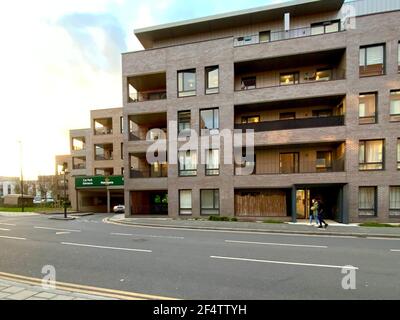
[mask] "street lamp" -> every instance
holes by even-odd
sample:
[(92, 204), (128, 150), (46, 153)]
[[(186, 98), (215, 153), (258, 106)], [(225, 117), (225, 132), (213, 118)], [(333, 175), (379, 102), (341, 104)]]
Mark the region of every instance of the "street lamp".
[(21, 197), (21, 211), (24, 212), (24, 194), (23, 177), (23, 166), (22, 145), (22, 141), (20, 140), (18, 140), (18, 142), (20, 146), (20, 179)]
[(64, 218), (67, 219), (67, 200), (66, 189), (66, 185), (67, 179), (66, 181), (67, 169), (67, 163), (63, 163), (62, 168), (62, 169), (61, 173), (63, 174), (64, 188), (63, 206), (64, 208)]

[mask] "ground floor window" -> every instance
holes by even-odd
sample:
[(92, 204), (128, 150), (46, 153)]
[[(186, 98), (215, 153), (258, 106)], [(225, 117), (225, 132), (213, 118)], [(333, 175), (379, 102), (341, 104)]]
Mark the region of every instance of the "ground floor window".
[(191, 215), (192, 213), (192, 190), (180, 190), (179, 193), (179, 211), (180, 215)]
[(359, 215), (364, 216), (376, 216), (377, 200), (377, 188), (375, 187), (360, 187), (359, 190)]
[(390, 188), (390, 215), (394, 215), (399, 216), (400, 214), (400, 186), (393, 186), (391, 187)]
[(218, 215), (220, 212), (219, 207), (220, 209), (219, 202), (219, 190), (217, 189), (209, 189), (207, 190), (201, 190), (201, 214), (208, 215)]

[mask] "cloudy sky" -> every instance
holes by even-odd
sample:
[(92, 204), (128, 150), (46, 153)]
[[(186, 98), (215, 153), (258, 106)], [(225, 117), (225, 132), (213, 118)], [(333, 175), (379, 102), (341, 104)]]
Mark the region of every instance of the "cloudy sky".
[(14, 0), (0, 2), (0, 39), (1, 43), (0, 58), (0, 176), (19, 176), (20, 158), (18, 141), (22, 141), (24, 174), (28, 178), (35, 178), (39, 174), (52, 174), (54, 170), (54, 155), (59, 154), (67, 154), (69, 150), (68, 130), (89, 127), (89, 110), (98, 108), (121, 107), (122, 103), (120, 67), (120, 54), (127, 51), (140, 50), (141, 46), (133, 35), (133, 29), (154, 25), (275, 3), (285, 2), (285, 0), (98, 0)]

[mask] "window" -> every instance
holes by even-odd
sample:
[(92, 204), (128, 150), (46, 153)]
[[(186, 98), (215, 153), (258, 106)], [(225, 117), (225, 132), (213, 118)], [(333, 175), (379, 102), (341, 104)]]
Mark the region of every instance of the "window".
[(399, 216), (400, 214), (400, 186), (394, 186), (390, 187), (390, 205), (389, 207), (390, 211), (390, 215), (394, 215)]
[(112, 168), (96, 168), (95, 171), (95, 175), (98, 176), (112, 176), (114, 173), (114, 169)]
[(84, 150), (86, 146), (85, 143), (85, 137), (75, 137), (77, 138), (72, 138), (72, 147), (73, 151), (79, 151)]
[(123, 117), (120, 117), (120, 133), (123, 134), (124, 132), (124, 121)]
[(201, 214), (206, 215), (218, 215), (219, 213), (219, 190), (217, 189), (212, 189), (208, 190), (201, 190)]
[(260, 43), (269, 42), (271, 41), (271, 32), (269, 31), (261, 31), (263, 32), (259, 32), (259, 39)]
[(333, 115), (333, 111), (330, 109), (323, 109), (321, 110), (313, 110), (312, 112), (312, 116), (315, 117), (332, 117)]
[(178, 74), (178, 97), (185, 97), (192, 96), (196, 95), (196, 70), (194, 69), (189, 69), (191, 70), (179, 71)]
[(385, 72), (385, 45), (376, 45), (374, 46), (366, 46), (360, 48), (360, 64), (359, 62), (360, 70), (360, 77), (371, 76), (383, 75)]
[(242, 78), (241, 83), (241, 89), (243, 90), (247, 90), (256, 89), (256, 77), (254, 76), (250, 77), (248, 77)]
[(375, 93), (369, 93), (367, 94), (360, 94), (359, 99), (359, 123), (362, 124), (371, 124), (376, 123), (376, 112), (377, 98), (377, 94)]
[(189, 151), (179, 151), (178, 157), (179, 163), (179, 176), (196, 176), (197, 174), (197, 152), (188, 150)]
[(400, 72), (400, 41), (398, 44), (398, 72)]
[(330, 69), (326, 69), (322, 70), (318, 70), (316, 73), (316, 81), (330, 81), (332, 78), (332, 70)]
[(317, 154), (316, 164), (316, 168), (318, 172), (322, 172), (331, 171), (332, 169), (332, 152), (330, 151), (318, 151)]
[(391, 116), (390, 120), (393, 121), (400, 121), (400, 90), (392, 90), (390, 94), (390, 116)]
[(328, 33), (339, 32), (340, 30), (340, 21), (338, 20), (334, 20), (336, 21), (328, 21), (320, 23), (316, 23), (311, 25), (311, 35), (318, 35)]
[(294, 72), (292, 73), (288, 73), (280, 74), (280, 84), (281, 86), (286, 85), (290, 85), (299, 84), (299, 72)]
[(190, 111), (179, 111), (178, 114), (178, 134), (182, 133), (180, 132), (190, 133), (191, 123), (191, 116)]
[(192, 190), (180, 190), (179, 193), (179, 211), (180, 215), (191, 215), (192, 213)]
[(206, 153), (206, 161), (205, 172), (207, 176), (210, 176), (219, 175), (220, 159), (219, 154), (219, 150), (213, 149), (215, 150), (207, 150)]
[(242, 122), (242, 124), (259, 123), (260, 121), (260, 116), (245, 116), (243, 117), (242, 118), (241, 124)]
[(299, 153), (281, 153), (280, 156), (280, 173), (283, 174), (299, 173)]
[(384, 140), (370, 140), (366, 141), (360, 141), (359, 148), (359, 170), (383, 170), (384, 166), (383, 165), (383, 158)]
[(219, 92), (219, 69), (218, 65), (213, 67), (208, 67), (205, 69), (206, 77), (206, 94), (215, 94)]
[(122, 144), (121, 142), (120, 147), (120, 155), (122, 161), (124, 158), (124, 157), (123, 142)]
[(377, 188), (375, 187), (360, 187), (359, 190), (359, 215), (366, 216), (376, 216), (376, 206), (377, 198), (376, 196), (377, 192)]
[(219, 111), (218, 107), (213, 109), (208, 109), (200, 110), (200, 128), (202, 131), (205, 130), (211, 134), (217, 134), (219, 130)]
[(100, 144), (99, 145), (95, 145), (95, 160), (113, 160), (113, 145), (111, 144), (103, 144), (105, 145)]
[(294, 112), (286, 112), (284, 113), (280, 113), (280, 120), (292, 120), (296, 119), (296, 113)]
[(73, 157), (72, 160), (73, 169), (75, 170), (86, 169), (86, 157)]
[(397, 144), (397, 169), (399, 169), (400, 171), (400, 139), (398, 139)]

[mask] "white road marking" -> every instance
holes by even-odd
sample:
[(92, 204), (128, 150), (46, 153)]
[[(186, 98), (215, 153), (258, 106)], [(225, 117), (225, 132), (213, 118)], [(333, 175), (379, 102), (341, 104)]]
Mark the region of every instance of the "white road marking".
[(298, 247), (317, 248), (329, 248), (326, 246), (308, 245), (291, 244), (277, 243), (271, 243), (257, 242), (243, 241), (225, 240), (225, 242), (229, 243), (248, 244), (262, 245), (275, 246), (279, 246)]
[(367, 239), (376, 240), (383, 240), (396, 241), (400, 241), (400, 238), (391, 238), (375, 237), (367, 237)]
[(137, 249), (126, 248), (112, 247), (104, 246), (92, 245), (75, 243), (63, 242), (60, 244), (73, 246), (88, 247), (102, 249), (118, 250), (125, 251), (144, 252), (148, 253), (152, 253), (152, 251), (151, 250)]
[(10, 229), (8, 229), (0, 228), (0, 231), (10, 231)]
[(400, 252), (400, 250), (396, 249), (392, 249), (391, 252)]
[(0, 236), (0, 238), (8, 239), (17, 240), (26, 240), (26, 238), (13, 237), (5, 236)]
[(151, 235), (139, 234), (135, 234), (117, 233), (111, 233), (111, 235), (122, 236), (130, 236), (143, 237), (158, 238), (175, 239), (184, 239), (184, 237), (172, 236), (161, 236)]
[(0, 225), (9, 226), (17, 226), (14, 224), (4, 223), (0, 223)]
[(72, 232), (56, 232), (56, 235), (62, 235), (69, 234)]
[(293, 262), (277, 261), (263, 260), (253, 259), (239, 258), (229, 257), (215, 256), (211, 256), (209, 257), (213, 259), (232, 260), (238, 261), (255, 262), (266, 263), (275, 264), (292, 265), (297, 266), (318, 267), (325, 268), (329, 268), (342, 269), (346, 268), (347, 269), (357, 270), (360, 268), (356, 267), (343, 266), (329, 265), (317, 264), (301, 263)]
[(159, 229), (166, 230), (178, 230), (189, 231), (193, 232), (194, 231), (202, 232), (225, 233), (245, 234), (268, 235), (273, 235), (291, 237), (306, 237), (329, 238), (333, 238), (354, 239), (360, 239), (356, 236), (344, 236), (330, 235), (308, 234), (274, 233), (273, 232), (251, 231), (246, 231), (224, 230), (198, 229), (167, 227), (150, 226), (136, 225), (130, 225), (112, 222), (108, 221), (107, 223), (122, 226), (133, 228)]
[(63, 229), (54, 228), (44, 227), (40, 227), (36, 226), (33, 228), (38, 229), (51, 230), (55, 231), (68, 232), (81, 232), (81, 230), (77, 230)]

